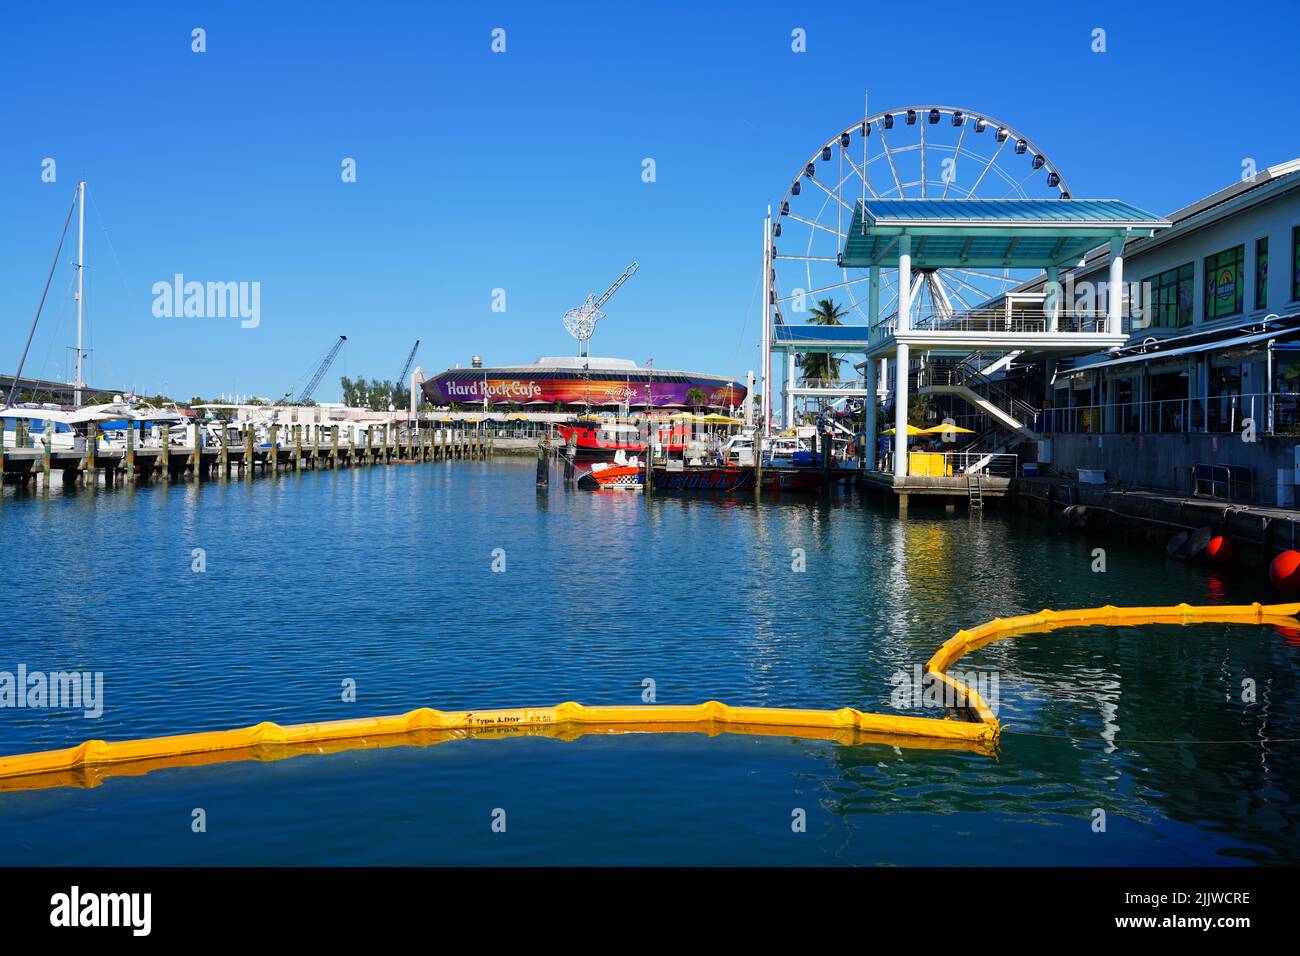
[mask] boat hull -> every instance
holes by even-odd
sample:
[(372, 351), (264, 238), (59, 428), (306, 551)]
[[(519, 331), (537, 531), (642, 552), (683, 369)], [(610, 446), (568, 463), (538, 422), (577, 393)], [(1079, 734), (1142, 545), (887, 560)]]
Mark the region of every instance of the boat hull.
[[(730, 492), (753, 490), (755, 483), (754, 468), (729, 466), (688, 468), (681, 471), (669, 471), (662, 466), (656, 466), (653, 473), (655, 489), (659, 491), (685, 491)], [(762, 474), (762, 492), (775, 492), (810, 493), (819, 491), (823, 485), (823, 472), (817, 469), (801, 468), (764, 468)], [(848, 476), (839, 470), (828, 472), (831, 483), (837, 483)]]
[(578, 487), (590, 490), (642, 491), (644, 486), (644, 468), (637, 466), (613, 466), (581, 475), (578, 480)]

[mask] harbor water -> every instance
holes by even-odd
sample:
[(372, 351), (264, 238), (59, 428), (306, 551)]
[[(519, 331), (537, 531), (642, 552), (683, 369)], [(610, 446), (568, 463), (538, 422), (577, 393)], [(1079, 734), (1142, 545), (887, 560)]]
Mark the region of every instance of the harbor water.
[[(1278, 601), (1264, 580), (1177, 563), (1133, 544), (1053, 531), (1002, 509), (979, 514), (915, 508), (906, 516), (859, 495), (771, 499), (566, 491), (556, 471), (548, 494), (537, 493), (531, 458), (318, 471), (241, 481), (68, 490), (49, 497), (5, 488), (0, 524), (9, 584), (0, 618), (0, 672), (102, 671), (102, 715), (66, 708), (0, 707), (0, 754), (135, 737), (401, 713), (415, 708), (480, 709), (577, 701), (587, 704), (725, 703), (944, 715), (896, 697), (897, 684), (958, 628), (1044, 608)], [(975, 651), (957, 667), (995, 673), (1002, 739), (995, 754), (734, 734), (591, 734), (568, 740), (534, 735), (362, 749), (112, 776), (95, 787), (0, 791), (0, 864), (483, 864), (1230, 865), (1300, 863), (1298, 633), (1269, 625), (1158, 626), (1071, 629), (1012, 638)]]

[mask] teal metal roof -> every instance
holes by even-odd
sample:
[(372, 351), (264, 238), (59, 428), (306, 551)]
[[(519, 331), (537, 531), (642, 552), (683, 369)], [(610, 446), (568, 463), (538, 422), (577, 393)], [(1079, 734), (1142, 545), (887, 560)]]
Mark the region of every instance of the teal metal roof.
[(1120, 200), (1050, 199), (888, 199), (870, 199), (857, 204), (840, 260), (843, 267), (897, 266), (899, 235), (910, 235), (912, 263), (915, 268), (972, 267), (1043, 269), (1050, 265), (1070, 265), (1080, 260), (1087, 251), (1110, 238), (1148, 236), (1171, 223)]
[(868, 199), (865, 203), (867, 222), (871, 224), (918, 222), (937, 225), (946, 222), (952, 224), (1036, 225), (1044, 228), (1050, 224), (1113, 225), (1119, 224), (1157, 228), (1170, 225), (1166, 220), (1121, 200), (1059, 199)]

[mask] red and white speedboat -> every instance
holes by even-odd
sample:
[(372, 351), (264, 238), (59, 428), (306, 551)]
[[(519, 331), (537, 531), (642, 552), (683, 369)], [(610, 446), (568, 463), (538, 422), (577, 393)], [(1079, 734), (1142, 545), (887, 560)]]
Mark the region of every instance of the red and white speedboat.
[(611, 462), (595, 462), (589, 471), (578, 478), (578, 486), (592, 490), (617, 490), (640, 491), (644, 489), (645, 468), (636, 456), (629, 458), (620, 450)]

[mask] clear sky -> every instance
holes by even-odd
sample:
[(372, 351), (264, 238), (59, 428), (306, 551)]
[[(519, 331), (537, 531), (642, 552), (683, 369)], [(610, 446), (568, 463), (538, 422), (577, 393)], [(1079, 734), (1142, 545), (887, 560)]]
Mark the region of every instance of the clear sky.
[[(0, 22), (0, 371), (14, 371), (78, 178), (89, 180), (87, 275), (91, 382), (181, 397), (236, 392), (277, 396), (302, 379), (340, 333), (350, 344), (315, 397), (337, 400), (339, 373), (395, 378), (415, 338), (423, 340), (417, 362), (431, 373), (480, 355), (492, 365), (575, 351), (560, 316), (591, 292), (600, 292), (635, 258), (642, 268), (608, 305), (591, 352), (738, 377), (757, 364), (757, 292), (762, 215), (821, 143), (861, 116), (864, 89), (876, 109), (934, 102), (991, 112), (1030, 135), (1066, 173), (1076, 197), (1120, 197), (1162, 214), (1239, 179), (1246, 158), (1262, 167), (1300, 156), (1295, 55), (1300, 14), (1294, 3), (1033, 4), (925, 3), (445, 4), (372, 2), (4, 4)], [(237, 319), (155, 317), (153, 285), (178, 273), (190, 280), (260, 282), (260, 325), (243, 329)], [(71, 364), (73, 245), (66, 245), (25, 373), (61, 379)], [(505, 29), (506, 53), (491, 52), (492, 29)], [(206, 53), (191, 51), (193, 28), (206, 30)], [(343, 159), (356, 160), (356, 183), (341, 181)], [(793, 29), (806, 30), (807, 52), (791, 50)], [(1092, 52), (1094, 28), (1106, 30), (1106, 53)], [(56, 160), (56, 182), (42, 182), (43, 159)], [(505, 289), (506, 312), (492, 311), (493, 289)], [(644, 158), (655, 160), (656, 182), (642, 182)]]

